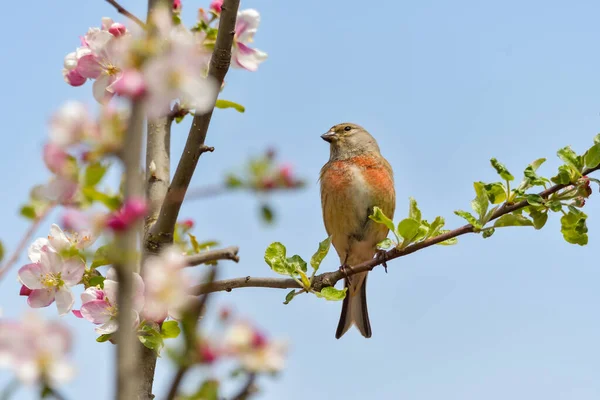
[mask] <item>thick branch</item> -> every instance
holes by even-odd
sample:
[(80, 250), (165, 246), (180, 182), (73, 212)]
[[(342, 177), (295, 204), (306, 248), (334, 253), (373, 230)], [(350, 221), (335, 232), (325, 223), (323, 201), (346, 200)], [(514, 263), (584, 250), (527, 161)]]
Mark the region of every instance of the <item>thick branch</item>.
[[(183, 152), (159, 215), (158, 220), (152, 230), (153, 240), (160, 241), (172, 239), (174, 228), (184, 197), (201, 154), (206, 151), (205, 140), (214, 107), (206, 113), (195, 115), (190, 130)], [(228, 70), (231, 60), (231, 51), (233, 43), (237, 13), (239, 5), (239, 0), (225, 0), (223, 4), (219, 24), (218, 33), (209, 68), (209, 75), (215, 79), (220, 87)], [(216, 103), (216, 94), (214, 100)]]
[[(465, 234), (474, 232), (474, 228), (470, 223), (461, 227), (418, 243), (412, 244), (402, 249), (394, 248), (373, 259), (351, 267), (344, 272), (340, 271), (327, 272), (314, 277), (311, 288), (316, 291), (328, 286), (333, 286), (347, 275), (352, 275), (363, 272), (370, 271), (377, 266), (397, 258), (402, 257), (442, 242)], [(195, 289), (197, 295), (213, 292), (224, 291), (230, 292), (232, 289), (246, 287), (263, 287), (283, 289), (301, 288), (294, 279), (268, 278), (255, 278), (245, 277), (216, 281), (211, 284), (198, 285)], [(524, 200), (516, 203), (499, 207), (489, 220), (494, 220), (504, 215), (528, 206), (528, 202)], [(560, 184), (538, 193), (541, 197), (545, 198), (571, 185)], [(600, 166), (583, 171), (584, 176), (600, 169)]]
[(239, 250), (238, 246), (232, 246), (226, 248), (206, 251), (193, 255), (186, 257), (187, 266), (195, 266), (209, 262), (221, 260), (231, 260), (235, 262), (239, 262), (239, 256), (237, 255)]
[[(115, 238), (122, 259), (115, 265), (119, 283), (118, 287), (117, 300), (120, 310), (125, 310), (125, 312), (119, 312), (117, 317), (119, 326), (117, 333), (117, 400), (124, 400), (137, 399), (136, 391), (139, 376), (137, 360), (138, 350), (137, 341), (133, 327), (132, 313), (126, 311), (133, 310), (133, 273), (138, 271), (137, 249), (138, 241), (138, 235), (141, 230), (141, 223), (136, 223)], [(126, 151), (122, 152), (125, 180), (124, 195), (125, 199), (138, 198), (142, 196), (142, 181), (140, 176), (141, 152), (144, 115), (142, 103), (134, 101), (131, 108), (131, 115), (123, 146)]]
[(142, 21), (123, 7), (116, 1), (114, 0), (105, 0), (114, 7), (121, 14), (132, 20), (134, 22), (143, 28), (147, 27), (146, 26), (143, 21)]

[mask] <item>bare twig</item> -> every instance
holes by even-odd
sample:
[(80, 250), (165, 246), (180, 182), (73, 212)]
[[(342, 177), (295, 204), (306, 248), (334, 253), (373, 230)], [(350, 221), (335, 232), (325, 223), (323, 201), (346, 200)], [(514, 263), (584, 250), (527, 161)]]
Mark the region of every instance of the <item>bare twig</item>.
[(247, 400), (250, 396), (255, 390), (256, 373), (248, 373), (248, 376), (245, 384), (241, 389), (236, 395), (232, 397), (232, 400)]
[[(351, 267), (343, 271), (336, 271), (323, 273), (314, 277), (311, 289), (319, 292), (322, 288), (334, 285), (346, 276), (368, 271), (393, 259), (399, 258), (450, 239), (469, 233), (474, 232), (474, 228), (470, 223), (461, 227), (431, 238), (424, 241), (412, 244), (402, 249), (394, 248), (373, 259)], [(282, 289), (300, 288), (299, 284), (293, 279), (269, 278), (255, 278), (245, 277), (216, 281), (211, 284), (198, 285), (195, 289), (197, 295), (213, 292), (224, 291), (228, 292), (235, 288), (250, 287), (264, 287)], [(504, 215), (528, 206), (527, 200), (516, 203), (499, 207), (494, 213), (490, 220), (494, 220)], [(571, 185), (560, 184), (538, 193), (541, 197), (545, 198)], [(583, 171), (584, 176), (600, 169), (600, 166)]]
[[(200, 300), (193, 302), (185, 313), (181, 322), (185, 339), (186, 347), (183, 360), (176, 373), (173, 379), (166, 397), (167, 400), (173, 400), (176, 396), (179, 387), (190, 366), (197, 362), (197, 333), (199, 326), (200, 317), (206, 307), (210, 293), (206, 293)], [(217, 271), (215, 267), (211, 267), (207, 281), (207, 285), (215, 281)]]
[(4, 275), (18, 260), (21, 254), (39, 227), (41, 223), (54, 208), (56, 204), (49, 204), (41, 213), (32, 223), (21, 239), (16, 248), (12, 254), (7, 260), (0, 268), (0, 281)]
[(125, 16), (130, 19), (141, 27), (145, 29), (146, 27), (145, 23), (138, 18), (123, 7), (116, 1), (114, 0), (106, 0), (109, 4), (113, 6), (117, 11), (119, 13)]
[(238, 253), (239, 249), (237, 246), (232, 246), (227, 248), (204, 251), (198, 254), (193, 255), (186, 257), (187, 266), (195, 266), (209, 262), (220, 260), (231, 260), (237, 263), (239, 259)]
[[(133, 309), (133, 273), (138, 271), (137, 247), (141, 224), (137, 223), (116, 237), (116, 242), (122, 259), (115, 265), (119, 284), (118, 286), (117, 301), (120, 311), (117, 318), (119, 326), (117, 333), (117, 375), (116, 400), (129, 400), (138, 398), (137, 394), (139, 371), (137, 362), (138, 350), (133, 324), (132, 313), (128, 311)], [(125, 200), (142, 196), (142, 182), (140, 178), (139, 169), (141, 161), (142, 136), (144, 119), (142, 103), (134, 101), (131, 107), (131, 115), (127, 132), (125, 136), (123, 158), (125, 182), (124, 194)]]
[[(153, 240), (159, 243), (163, 241), (171, 241), (174, 228), (184, 197), (201, 154), (205, 151), (205, 140), (214, 108), (204, 114), (195, 114), (184, 149), (156, 223), (151, 232)], [(218, 33), (209, 68), (209, 74), (220, 86), (230, 66), (232, 48), (239, 0), (225, 0), (223, 4), (219, 22)], [(216, 94), (213, 101), (216, 102)]]

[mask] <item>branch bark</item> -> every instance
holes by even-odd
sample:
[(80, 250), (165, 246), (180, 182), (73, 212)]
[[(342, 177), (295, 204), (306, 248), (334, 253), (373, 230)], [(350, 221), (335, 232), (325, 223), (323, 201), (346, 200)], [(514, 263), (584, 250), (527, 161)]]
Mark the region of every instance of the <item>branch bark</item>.
[[(391, 260), (402, 257), (442, 242), (465, 234), (474, 232), (474, 228), (470, 223), (461, 227), (418, 243), (412, 244), (402, 249), (394, 248), (371, 260), (351, 267), (344, 272), (340, 270), (324, 273), (314, 276), (311, 288), (319, 293), (323, 287), (333, 286), (344, 277), (368, 271)], [(194, 292), (199, 295), (213, 292), (224, 291), (229, 292), (235, 288), (252, 287), (261, 287), (281, 289), (297, 289), (302, 287), (294, 279), (288, 278), (255, 278), (249, 276), (238, 278), (216, 281), (210, 284), (197, 285)], [(528, 206), (527, 200), (499, 207), (489, 220), (494, 220), (504, 215)], [(541, 197), (546, 198), (562, 189), (572, 185), (559, 184), (539, 193)], [(583, 171), (583, 175), (587, 175), (600, 169), (600, 166)]]
[(134, 22), (140, 26), (145, 29), (146, 26), (143, 21), (142, 21), (119, 4), (117, 1), (113, 0), (105, 0), (110, 4), (121, 14), (132, 20)]
[[(205, 143), (206, 136), (214, 108), (209, 112), (202, 114), (195, 115), (190, 130), (182, 155), (174, 175), (157, 220), (151, 231), (152, 241), (158, 243), (171, 242), (175, 224), (184, 198), (200, 156), (206, 150)], [(219, 22), (218, 33), (209, 68), (209, 75), (221, 85), (228, 71), (231, 60), (231, 51), (233, 43), (239, 0), (224, 0)], [(216, 102), (216, 95), (214, 101)]]
[[(133, 327), (132, 312), (119, 312), (117, 317), (119, 326), (117, 333), (117, 372), (116, 399), (121, 400), (129, 400), (137, 398), (136, 392), (139, 379), (137, 358), (138, 354), (137, 339)], [(124, 166), (125, 183), (124, 194), (125, 200), (142, 196), (142, 188), (140, 176), (141, 153), (144, 115), (142, 103), (138, 102), (132, 102), (129, 124), (123, 146), (122, 159)], [(121, 258), (115, 266), (119, 283), (117, 297), (117, 301), (121, 310), (133, 310), (133, 273), (138, 271), (138, 262), (137, 253), (138, 235), (141, 230), (141, 223), (137, 223), (116, 237), (116, 242)]]
[(226, 248), (206, 251), (193, 255), (186, 257), (187, 267), (195, 266), (209, 262), (213, 261), (224, 260), (231, 260), (237, 263), (239, 259), (238, 253), (239, 249), (237, 246), (232, 246)]

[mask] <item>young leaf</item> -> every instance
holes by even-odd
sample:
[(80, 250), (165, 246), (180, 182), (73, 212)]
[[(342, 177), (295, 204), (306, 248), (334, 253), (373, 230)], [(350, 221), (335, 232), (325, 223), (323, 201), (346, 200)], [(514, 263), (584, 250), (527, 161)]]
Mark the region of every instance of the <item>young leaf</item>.
[(264, 258), (266, 262), (274, 272), (284, 275), (288, 275), (288, 272), (286, 268), (285, 255), (286, 257), (286, 249), (284, 245), (278, 242), (275, 242), (270, 245), (266, 249)]
[[(484, 187), (488, 197), (491, 204), (500, 204), (506, 200), (506, 189), (503, 184), (499, 182), (494, 182), (496, 183), (484, 184)], [(479, 182), (482, 183), (484, 182)]]
[(426, 236), (426, 238), (434, 237), (438, 235), (441, 229), (445, 224), (445, 221), (443, 217), (439, 216), (437, 216), (434, 220), (429, 226), (429, 230)]
[(308, 291), (311, 285), (311, 282), (305, 272), (301, 270), (297, 270), (298, 275), (299, 274), (303, 287)]
[(599, 134), (595, 136), (594, 139), (594, 143), (596, 144), (600, 143), (600, 134)]
[(373, 206), (373, 214), (369, 216), (369, 218), (377, 223), (384, 224), (390, 231), (395, 232), (395, 227), (393, 221), (385, 215), (381, 209), (379, 207), (375, 206), (374, 208)]
[(418, 207), (416, 200), (412, 197), (410, 197), (409, 200), (409, 218), (411, 218), (419, 222), (421, 221), (421, 212), (419, 208)]
[(286, 259), (286, 263), (289, 271), (291, 272), (289, 273), (297, 273), (297, 271), (301, 271), (306, 272), (307, 270), (307, 263), (298, 255), (293, 255), (293, 256)]
[(320, 293), (316, 293), (318, 297), (321, 297), (331, 301), (339, 301), (344, 299), (346, 295), (347, 288), (342, 289), (344, 290), (339, 290), (334, 287), (326, 287), (322, 289)]
[(540, 195), (536, 194), (530, 194), (526, 196), (527, 203), (533, 206), (543, 206), (545, 202), (545, 201)]
[(103, 334), (96, 338), (96, 341), (100, 343), (105, 342), (111, 339), (112, 335), (113, 334)]
[(388, 238), (385, 239), (377, 244), (376, 247), (381, 250), (384, 250), (389, 248), (393, 246), (394, 244), (392, 240)]
[(282, 303), (286, 305), (288, 304), (292, 301), (295, 296), (295, 290), (293, 289), (286, 295), (285, 299), (286, 300)]
[(97, 185), (102, 179), (106, 173), (108, 169), (108, 165), (104, 165), (99, 162), (90, 163), (85, 170), (83, 182), (85, 187), (93, 187)]
[(453, 213), (465, 219), (468, 223), (472, 225), (476, 228), (480, 228), (482, 227), (477, 219), (470, 213), (466, 211), (460, 210), (458, 210)]
[(264, 221), (269, 224), (273, 222), (274, 220), (274, 213), (272, 209), (269, 205), (265, 204), (264, 203), (261, 207), (261, 215)]
[(506, 214), (498, 218), (494, 223), (494, 227), (518, 226), (533, 226), (533, 222), (524, 216), (520, 214)]
[(484, 239), (487, 238), (491, 237), (495, 232), (495, 230), (492, 226), (492, 228), (486, 228), (486, 229), (482, 231), (482, 236)]
[(181, 330), (177, 321), (171, 320), (173, 321), (169, 321), (163, 322), (161, 329), (161, 334), (162, 338), (166, 339), (169, 338), (174, 338), (178, 337), (181, 331)]
[(311, 258), (310, 263), (315, 273), (319, 268), (322, 261), (327, 255), (331, 245), (331, 237), (329, 237), (319, 243), (318, 249)]
[(587, 168), (594, 168), (600, 164), (600, 143), (595, 143), (585, 154), (585, 163)]
[[(436, 244), (441, 245), (447, 246), (450, 245), (454, 245), (458, 243), (458, 238), (454, 237), (446, 240)], [(446, 233), (450, 231), (448, 230), (440, 230), (438, 236)]]
[(488, 201), (488, 196), (483, 184), (480, 182), (474, 182), (474, 188), (476, 193), (476, 197), (471, 203), (472, 208), (479, 217), (480, 224), (483, 226), (488, 221), (485, 221), (485, 217), (487, 212), (489, 202)]
[(98, 276), (94, 276), (89, 279), (89, 286), (92, 287), (99, 286), (102, 288), (103, 288), (103, 284), (105, 279), (106, 278), (100, 275), (96, 275)]
[(101, 266), (108, 265), (112, 263), (110, 255), (112, 246), (111, 244), (107, 244), (100, 247), (96, 250), (90, 269), (94, 269)]
[(187, 400), (219, 400), (218, 388), (219, 390), (219, 380), (210, 379), (203, 382), (199, 389)]
[(193, 250), (196, 254), (200, 252), (201, 250), (201, 249), (196, 237), (192, 234), (188, 232), (188, 235), (190, 239), (190, 242), (192, 246)]
[(419, 231), (420, 224), (417, 220), (410, 218), (406, 218), (399, 222), (397, 230), (398, 234), (406, 241), (411, 241), (416, 236)]
[(237, 111), (241, 113), (245, 113), (245, 107), (237, 103), (231, 101), (219, 99), (216, 102), (215, 107), (218, 108), (222, 109), (233, 108)]
[(502, 178), (506, 181), (513, 181), (514, 179), (513, 175), (508, 171), (504, 165), (497, 161), (497, 159), (493, 158), (490, 161), (493, 167)]
[(534, 228), (537, 230), (541, 229), (546, 223), (548, 218), (548, 213), (532, 208), (529, 212), (530, 216), (532, 219)]
[(577, 155), (571, 148), (570, 145), (558, 150), (557, 154), (560, 159), (575, 170), (580, 172), (583, 167), (582, 157)]
[(569, 184), (571, 181), (571, 176), (569, 167), (565, 165), (561, 165), (558, 170), (558, 174), (556, 176), (551, 178), (551, 181), (556, 184)]
[(581, 245), (582, 246), (588, 244), (588, 236), (587, 234), (588, 230), (586, 224), (587, 215), (579, 210), (572, 208), (571, 207), (569, 212), (561, 218), (561, 232), (564, 238), (568, 243)]
[(34, 220), (38, 217), (37, 216), (34, 206), (26, 205), (21, 207), (20, 211), (20, 215), (28, 219)]
[(536, 170), (547, 160), (544, 158), (540, 158), (531, 163), (524, 171), (525, 180), (524, 181), (526, 187), (537, 186), (544, 186), (544, 184), (549, 182), (549, 180), (545, 178), (541, 177), (536, 174)]

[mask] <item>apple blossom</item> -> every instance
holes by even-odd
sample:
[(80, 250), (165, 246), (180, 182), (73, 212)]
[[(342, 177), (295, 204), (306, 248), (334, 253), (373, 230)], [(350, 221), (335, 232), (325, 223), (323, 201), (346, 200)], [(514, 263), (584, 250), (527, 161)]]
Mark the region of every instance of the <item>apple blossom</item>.
[(43, 202), (56, 203), (63, 205), (71, 205), (73, 198), (77, 191), (78, 187), (78, 183), (66, 178), (56, 176), (51, 178), (48, 183), (34, 186), (31, 192), (31, 196), (32, 198)]
[(111, 214), (107, 219), (106, 224), (109, 228), (116, 232), (121, 232), (126, 230), (134, 223), (143, 217), (144, 217), (147, 211), (147, 206), (145, 200), (140, 198), (132, 198), (127, 200), (120, 210)]
[(232, 55), (232, 66), (246, 69), (250, 71), (256, 71), (259, 64), (266, 60), (267, 54), (257, 49), (250, 48), (247, 44), (253, 41), (254, 34), (256, 33), (260, 20), (260, 14), (255, 9), (247, 9), (239, 12), (237, 17)]
[(47, 307), (56, 300), (57, 309), (60, 315), (64, 315), (70, 311), (74, 303), (74, 296), (69, 287), (77, 285), (81, 280), (83, 276), (85, 268), (84, 262), (77, 257), (70, 258), (64, 261), (59, 254), (47, 246), (44, 246), (41, 250), (39, 262), (28, 264), (20, 268), (18, 272), (18, 278), (20, 282), (28, 288), (32, 290), (28, 297), (28, 304), (34, 308)]
[[(72, 310), (77, 317), (85, 319), (100, 326), (94, 329), (98, 334), (109, 334), (113, 333), (118, 329), (117, 318), (118, 313), (117, 294), (118, 284), (115, 271), (112, 268), (108, 273), (103, 285), (103, 289), (92, 287), (87, 288), (81, 295), (82, 305), (80, 310)], [(144, 305), (144, 283), (139, 274), (134, 273), (134, 290), (133, 302), (134, 324), (136, 327), (139, 322), (139, 313), (142, 309)]]
[(79, 142), (94, 129), (96, 124), (91, 118), (85, 106), (81, 103), (73, 101), (69, 101), (62, 106), (53, 116), (50, 121), (49, 132), (50, 141), (60, 147), (64, 148)]
[(92, 245), (96, 238), (89, 230), (83, 230), (80, 232), (65, 233), (58, 225), (52, 223), (48, 237), (49, 244), (58, 252), (67, 252), (73, 249), (79, 250), (84, 249)]
[(69, 154), (60, 146), (54, 143), (50, 142), (44, 146), (43, 153), (43, 159), (48, 169), (53, 173), (57, 175), (73, 179), (77, 179), (77, 165), (74, 157)]
[(27, 384), (42, 383), (52, 386), (69, 381), (74, 376), (74, 370), (65, 357), (70, 350), (72, 340), (69, 331), (60, 323), (41, 320), (38, 315), (29, 312), (22, 321), (10, 321), (4, 320), (0, 321), (0, 366), (11, 368), (22, 382)]
[(182, 272), (186, 264), (184, 255), (174, 247), (172, 246), (162, 251), (159, 255), (148, 258), (143, 269), (143, 275), (145, 286), (145, 307), (143, 313), (144, 318), (157, 322), (162, 322), (169, 315), (173, 317), (178, 317), (193, 296), (191, 292), (191, 280)]
[(134, 99), (141, 97), (145, 92), (145, 84), (143, 75), (138, 71), (134, 69), (125, 69), (120, 79), (114, 83), (113, 88), (115, 94), (122, 96), (128, 97)]

